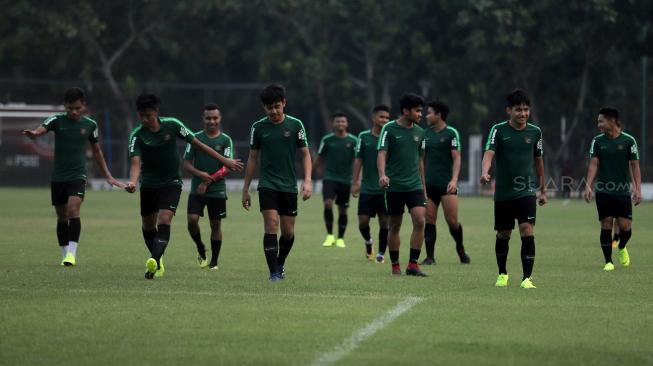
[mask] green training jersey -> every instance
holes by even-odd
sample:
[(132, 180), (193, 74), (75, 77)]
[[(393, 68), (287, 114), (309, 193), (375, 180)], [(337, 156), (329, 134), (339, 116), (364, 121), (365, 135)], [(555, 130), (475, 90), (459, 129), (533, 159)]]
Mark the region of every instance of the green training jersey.
[(54, 167), (51, 176), (52, 182), (62, 182), (76, 180), (86, 180), (87, 176), (86, 161), (86, 141), (94, 144), (98, 142), (98, 130), (97, 123), (88, 117), (84, 116), (78, 121), (71, 120), (66, 113), (62, 113), (51, 116), (42, 123), (42, 127), (49, 131), (53, 131), (55, 136)]
[(377, 152), (378, 137), (373, 134), (371, 130), (367, 130), (360, 133), (358, 137), (358, 143), (356, 147), (356, 158), (361, 159), (362, 165), (361, 194), (383, 194), (383, 190), (379, 187), (379, 178), (377, 166), (377, 160), (378, 150)]
[(425, 180), (427, 185), (446, 188), (452, 177), (452, 171), (453, 163), (452, 150), (461, 151), (460, 135), (456, 129), (450, 126), (447, 126), (440, 131), (435, 131), (432, 127), (425, 130)]
[[(222, 168), (223, 164), (219, 161), (194, 148), (192, 144), (188, 143), (184, 155), (184, 160), (192, 161), (195, 168), (208, 174), (212, 174)], [(222, 132), (216, 137), (210, 137), (202, 130), (194, 134), (199, 141), (214, 149), (218, 153), (228, 158), (233, 158), (233, 143), (231, 138), (226, 134)], [(225, 179), (222, 179), (210, 184), (207, 189), (205, 195), (206, 197), (221, 198), (227, 199)], [(190, 194), (197, 194), (197, 186), (203, 181), (198, 177), (193, 175), (191, 183), (191, 189)]]
[(631, 191), (629, 161), (639, 160), (638, 149), (636, 141), (632, 135), (622, 132), (615, 139), (611, 139), (606, 134), (601, 134), (595, 137), (592, 141), (590, 149), (590, 159), (595, 157), (599, 159), (598, 173), (595, 188), (596, 192), (599, 192), (617, 195), (629, 196)]
[(295, 170), (295, 157), (297, 148), (308, 147), (308, 143), (305, 128), (300, 120), (286, 114), (282, 123), (274, 124), (266, 117), (256, 122), (252, 126), (250, 136), (250, 149), (259, 151), (260, 170), (259, 188), (267, 188), (282, 192), (297, 193), (297, 180)]
[(176, 185), (181, 186), (182, 182), (179, 169), (180, 159), (175, 139), (179, 138), (189, 143), (195, 139), (193, 132), (186, 127), (180, 120), (170, 117), (159, 117), (160, 129), (156, 132), (152, 132), (148, 129), (140, 124), (134, 128), (129, 137), (129, 157), (141, 156), (141, 172), (140, 179), (141, 187), (150, 188), (156, 188)]
[(355, 150), (357, 143), (357, 139), (354, 135), (347, 133), (344, 137), (340, 137), (333, 133), (329, 133), (322, 138), (318, 150), (318, 155), (321, 156), (324, 162), (324, 173), (323, 180), (328, 180), (346, 184), (351, 184), (352, 176), (353, 161), (355, 156)]
[(419, 190), (423, 190), (423, 186), (419, 170), (419, 166), (420, 160), (424, 153), (424, 130), (415, 123), (412, 128), (403, 127), (396, 121), (391, 121), (382, 128), (378, 142), (377, 149), (387, 151), (386, 160), (386, 174), (390, 179), (390, 184), (386, 191), (393, 192), (407, 192)]
[(494, 197), (495, 201), (511, 200), (528, 196), (535, 196), (539, 181), (535, 178), (534, 165), (535, 157), (543, 157), (543, 149), (542, 134), (540, 128), (528, 122), (524, 129), (518, 130), (512, 127), (507, 120), (494, 125), (490, 131), (485, 149), (495, 151), (495, 160), (496, 180)]

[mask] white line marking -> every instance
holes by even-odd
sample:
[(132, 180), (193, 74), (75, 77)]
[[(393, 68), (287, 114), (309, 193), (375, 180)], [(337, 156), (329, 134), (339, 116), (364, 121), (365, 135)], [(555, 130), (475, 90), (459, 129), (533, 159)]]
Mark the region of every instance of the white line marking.
[(363, 328), (354, 333), (331, 351), (322, 354), (310, 365), (315, 366), (323, 366), (332, 364), (340, 360), (356, 348), (361, 343), (378, 331), (386, 326), (398, 317), (409, 310), (416, 305), (425, 299), (418, 297), (408, 297), (392, 309)]

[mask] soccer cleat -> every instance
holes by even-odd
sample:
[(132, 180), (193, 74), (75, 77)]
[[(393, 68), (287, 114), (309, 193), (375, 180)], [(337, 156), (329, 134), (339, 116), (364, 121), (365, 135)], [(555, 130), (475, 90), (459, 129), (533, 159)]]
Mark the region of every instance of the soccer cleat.
[(471, 261), (469, 256), (464, 249), (457, 251), (457, 253), (459, 257), (460, 262), (463, 264), (470, 264)]
[(385, 263), (384, 255), (381, 253), (377, 253), (377, 254), (375, 259), (377, 264), (381, 264)]
[(277, 272), (272, 274), (271, 275), (269, 279), (270, 282), (275, 282), (283, 280), (284, 277), (283, 276), (281, 272)]
[(280, 265), (278, 266), (279, 272), (279, 273), (282, 279), (285, 279), (285, 267), (284, 265)]
[(615, 268), (613, 263), (611, 262), (609, 262), (605, 264), (603, 270), (606, 271), (613, 271)]
[(533, 278), (525, 278), (521, 283), (520, 287), (526, 289), (534, 289), (537, 287), (533, 284), (532, 279)]
[(434, 258), (426, 257), (421, 263), (421, 265), (436, 265), (436, 259)]
[(612, 248), (617, 248), (620, 242), (620, 240), (612, 240), (611, 244)]
[(323, 242), (322, 246), (326, 247), (330, 247), (331, 246), (335, 243), (335, 239), (334, 235), (330, 234), (329, 233), (326, 237), (325, 241)]
[(157, 270), (157, 263), (155, 259), (153, 258), (149, 258), (146, 262), (146, 269), (145, 278), (148, 279), (153, 279), (155, 274)]
[(406, 275), (420, 277), (427, 277), (428, 275), (421, 271), (418, 264), (416, 263), (409, 263), (405, 271)]
[(218, 265), (217, 261), (211, 261), (208, 265), (208, 267), (209, 269), (218, 270)]
[(341, 248), (345, 248), (346, 246), (343, 238), (338, 238), (335, 243), (336, 247)]
[(392, 275), (396, 276), (400, 276), (402, 273), (401, 268), (399, 263), (393, 263), (391, 267), (392, 267)]
[(200, 256), (197, 257), (198, 263), (200, 268), (205, 268), (209, 266), (208, 260), (205, 258), (203, 258)]
[(63, 260), (62, 261), (62, 265), (69, 267), (71, 266), (75, 266), (76, 264), (76, 260), (75, 255), (74, 255), (71, 253), (67, 253)]
[(626, 248), (622, 248), (624, 249), (619, 249), (618, 254), (619, 260), (622, 265), (622, 266), (627, 267), (630, 265), (630, 260), (628, 252)]
[(507, 287), (508, 285), (508, 281), (509, 277), (508, 274), (499, 274), (495, 283), (495, 287)]
[(162, 258), (160, 258), (159, 263), (158, 269), (157, 269), (155, 273), (155, 277), (163, 277), (165, 270)]
[(374, 261), (375, 259), (375, 255), (372, 253), (367, 253), (365, 254), (368, 261)]

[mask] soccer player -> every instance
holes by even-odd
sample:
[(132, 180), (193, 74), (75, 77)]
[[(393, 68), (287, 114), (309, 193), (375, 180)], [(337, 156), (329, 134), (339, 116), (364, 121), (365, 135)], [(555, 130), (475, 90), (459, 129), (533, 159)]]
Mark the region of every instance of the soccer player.
[[(200, 268), (218, 269), (218, 260), (222, 242), (221, 220), (226, 218), (226, 185), (224, 179), (215, 179), (212, 175), (224, 168), (222, 163), (198, 151), (194, 146), (188, 143), (184, 157), (184, 168), (193, 175), (190, 194), (188, 198), (187, 216), (189, 233), (196, 245), (198, 253), (198, 260)], [(234, 158), (232, 140), (228, 135), (221, 131), (221, 112), (216, 104), (211, 103), (205, 106), (203, 114), (204, 129), (194, 134), (196, 138), (222, 155), (229, 158)], [(202, 242), (198, 219), (204, 214), (204, 207), (207, 207), (211, 230), (211, 261), (207, 261), (205, 244)]]
[(52, 130), (55, 136), (54, 168), (51, 177), (51, 202), (55, 209), (57, 217), (56, 231), (62, 257), (61, 266), (76, 266), (76, 253), (81, 231), (80, 209), (84, 198), (87, 177), (86, 160), (86, 142), (90, 142), (94, 157), (108, 183), (119, 188), (124, 188), (123, 184), (113, 178), (107, 167), (98, 139), (98, 128), (96, 122), (84, 114), (86, 110), (86, 105), (84, 91), (76, 86), (65, 91), (63, 100), (66, 113), (56, 114), (48, 118), (37, 128), (33, 130), (25, 129), (22, 134), (34, 140)]
[[(359, 230), (365, 241), (366, 255), (369, 261), (376, 259), (376, 263), (380, 264), (386, 262), (384, 257), (387, 246), (389, 220), (385, 204), (384, 192), (379, 186), (379, 178), (377, 166), (377, 145), (381, 130), (390, 118), (390, 108), (385, 105), (378, 105), (373, 108), (372, 115), (373, 124), (371, 129), (361, 132), (358, 137), (358, 143), (356, 149), (356, 157), (354, 161), (353, 179), (351, 192), (354, 197), (359, 196), (358, 207)], [(378, 251), (375, 259), (372, 246), (373, 242), (370, 232), (370, 219), (378, 215), (379, 227), (379, 238)]]
[[(495, 286), (504, 287), (508, 285), (508, 274), (506, 265), (511, 234), (517, 219), (521, 238), (521, 257), (523, 272), (521, 287), (527, 289), (535, 288), (531, 278), (535, 256), (534, 228), (536, 217), (536, 200), (541, 206), (547, 203), (544, 169), (542, 134), (540, 128), (528, 122), (530, 115), (530, 100), (526, 92), (521, 89), (514, 89), (507, 97), (506, 111), (510, 119), (494, 125), (490, 131), (483, 156), (480, 183), (485, 184), (491, 181), (490, 170), (493, 158), (496, 158), (496, 180), (494, 198), (494, 228), (497, 232), (495, 250), (499, 273)], [(537, 198), (537, 185), (541, 195)]]
[(444, 214), (450, 232), (456, 244), (456, 249), (460, 262), (466, 264), (470, 264), (470, 256), (466, 253), (463, 243), (463, 229), (458, 220), (458, 209), (457, 184), (461, 167), (461, 145), (460, 136), (457, 130), (445, 122), (449, 112), (448, 106), (440, 101), (433, 101), (428, 104), (427, 119), (428, 128), (425, 133), (425, 175), (427, 198), (426, 223), (424, 232), (426, 257), (421, 265), (436, 265), (435, 246), (437, 234), (436, 225), (438, 206), (442, 203)]
[[(598, 121), (599, 130), (604, 131), (593, 139), (590, 150), (590, 158), (584, 194), (585, 201), (590, 202), (594, 194), (592, 187), (596, 179), (596, 204), (601, 227), (600, 242), (605, 260), (604, 271), (613, 271), (611, 236), (614, 220), (618, 226), (618, 254), (620, 263), (625, 267), (630, 266), (630, 258), (626, 246), (632, 234), (631, 228), (632, 218), (632, 201), (637, 205), (641, 202), (641, 175), (637, 144), (635, 138), (622, 130), (618, 110), (613, 107), (605, 107), (599, 110)], [(632, 179), (632, 185), (628, 183)]]
[[(260, 97), (266, 116), (252, 125), (250, 139), (250, 149), (242, 194), (242, 205), (247, 211), (251, 206), (251, 198), (249, 192), (251, 181), (260, 159), (261, 170), (258, 188), (260, 210), (263, 216), (264, 228), (263, 248), (270, 275), (269, 280), (275, 282), (285, 278), (285, 262), (294, 242), (294, 228), (297, 211), (297, 182), (295, 172), (295, 157), (297, 149), (301, 152), (304, 175), (304, 180), (301, 186), (302, 200), (310, 199), (312, 191), (311, 171), (312, 163), (305, 129), (301, 121), (284, 113), (286, 103), (285, 90), (281, 85), (273, 84), (268, 86), (261, 92)], [(280, 227), (282, 237), (276, 238)]]
[[(324, 218), (327, 234), (322, 246), (329, 247), (335, 245), (341, 248), (346, 246), (344, 236), (348, 220), (347, 211), (349, 204), (352, 174), (352, 165), (354, 160), (357, 137), (347, 132), (348, 123), (346, 115), (342, 113), (335, 113), (332, 118), (333, 133), (329, 133), (322, 138), (318, 150), (318, 155), (315, 161), (314, 168), (317, 172), (324, 164), (323, 180)], [(333, 234), (333, 206), (334, 200), (338, 208), (338, 234), (337, 239)]]
[(140, 206), (143, 238), (151, 256), (146, 262), (145, 279), (163, 276), (164, 272), (162, 257), (169, 242), (171, 222), (175, 214), (181, 193), (182, 183), (179, 168), (180, 159), (176, 142), (177, 137), (189, 143), (193, 148), (219, 161), (231, 170), (241, 170), (242, 166), (241, 160), (227, 158), (203, 143), (178, 119), (170, 117), (159, 117), (160, 98), (156, 95), (144, 92), (136, 99), (136, 106), (141, 123), (133, 129), (129, 137), (130, 179), (125, 188), (130, 193), (135, 192), (137, 183), (140, 179)]
[(399, 263), (400, 231), (405, 205), (408, 209), (413, 223), (413, 228), (410, 240), (410, 252), (409, 261), (405, 274), (414, 276), (427, 277), (421, 270), (417, 262), (419, 258), (424, 237), (425, 211), (426, 194), (424, 180), (424, 130), (416, 124), (421, 120), (424, 102), (422, 97), (411, 93), (401, 95), (400, 102), (401, 115), (399, 119), (389, 122), (382, 128), (377, 147), (378, 152), (377, 163), (379, 177), (379, 185), (386, 190), (385, 194), (386, 206), (389, 216), (389, 226), (388, 243), (393, 275), (401, 275), (401, 268)]

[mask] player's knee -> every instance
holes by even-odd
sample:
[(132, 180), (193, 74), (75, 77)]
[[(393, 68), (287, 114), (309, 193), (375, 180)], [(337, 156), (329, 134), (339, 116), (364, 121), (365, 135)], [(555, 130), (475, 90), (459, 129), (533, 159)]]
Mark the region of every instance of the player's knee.
[(445, 218), (449, 227), (450, 230), (454, 230), (458, 228), (459, 224), (459, 223), (456, 217), (450, 216), (449, 216)]
[(612, 218), (609, 218), (601, 220), (601, 229), (606, 230), (612, 230), (613, 224), (613, 220)]
[(338, 205), (338, 211), (340, 215), (346, 214), (347, 212), (347, 206), (345, 205)]
[(333, 207), (333, 200), (329, 199), (325, 199), (327, 200), (324, 200), (324, 207), (327, 209), (332, 209)]
[(509, 240), (511, 236), (511, 230), (502, 230), (497, 232), (497, 238), (503, 240)]
[(524, 223), (519, 225), (520, 233), (521, 236), (532, 236), (533, 234), (533, 226), (529, 223)]

